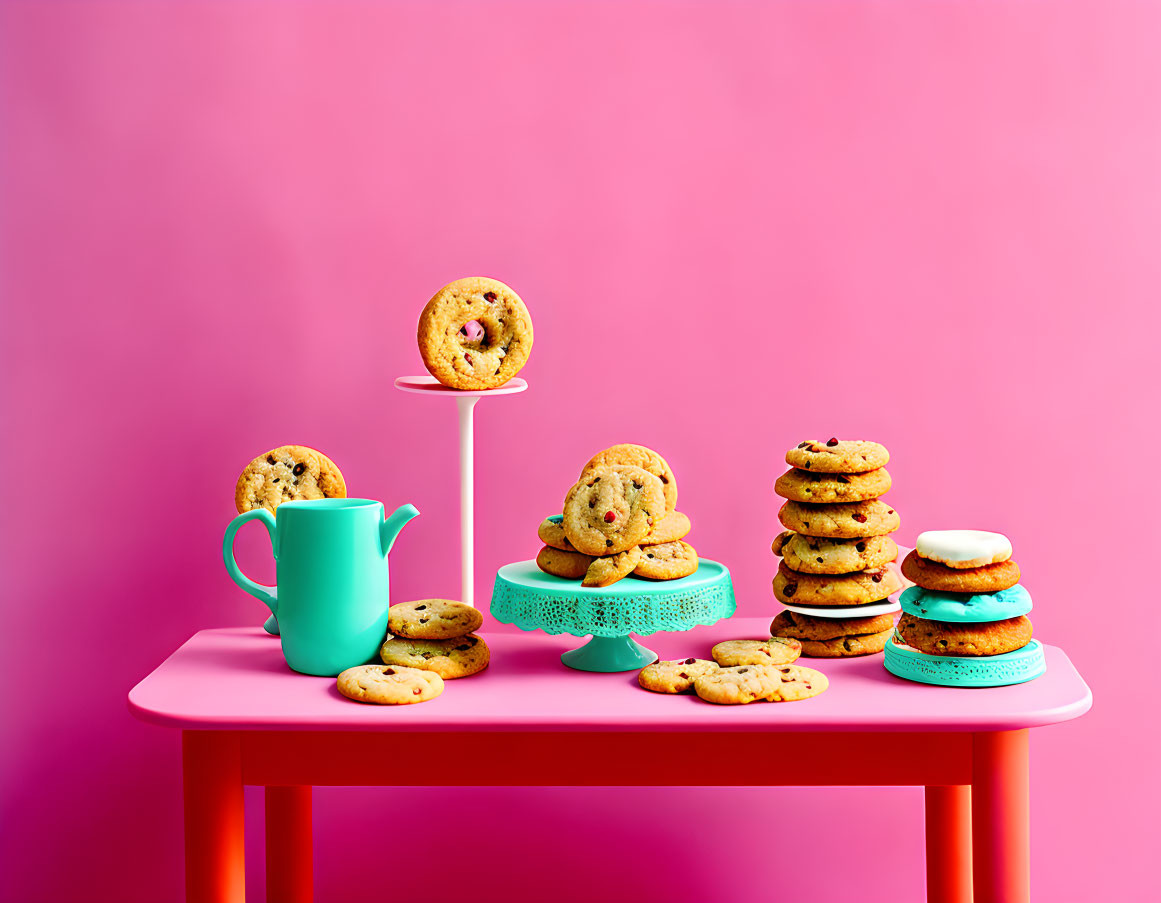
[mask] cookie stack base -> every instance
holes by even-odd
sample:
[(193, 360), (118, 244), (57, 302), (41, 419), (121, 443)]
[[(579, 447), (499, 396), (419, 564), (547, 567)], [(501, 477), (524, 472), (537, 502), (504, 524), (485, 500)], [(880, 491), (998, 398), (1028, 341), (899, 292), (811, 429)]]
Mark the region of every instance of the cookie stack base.
[(1046, 669), (1043, 647), (1035, 638), (1025, 646), (1013, 652), (991, 656), (939, 656), (927, 655), (904, 644), (897, 634), (884, 646), (884, 666), (892, 674), (911, 681), (949, 687), (996, 687), (1024, 683), (1044, 674)]

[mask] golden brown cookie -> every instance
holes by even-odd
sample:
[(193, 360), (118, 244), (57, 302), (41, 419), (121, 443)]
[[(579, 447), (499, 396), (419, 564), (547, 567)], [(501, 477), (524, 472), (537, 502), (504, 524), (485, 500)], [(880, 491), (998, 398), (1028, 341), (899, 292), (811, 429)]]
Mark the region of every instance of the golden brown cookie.
[(579, 552), (595, 556), (618, 554), (648, 539), (654, 523), (664, 515), (665, 502), (663, 485), (657, 477), (636, 466), (615, 465), (588, 470), (585, 477), (569, 490), (563, 506), (563, 527), (566, 535)]
[(582, 585), (590, 587), (603, 587), (608, 586), (620, 580), (632, 572), (642, 557), (642, 550), (640, 546), (634, 546), (628, 550), (614, 555), (597, 557), (593, 559), (585, 574)]
[(875, 634), (843, 636), (825, 640), (802, 640), (804, 657), (820, 657), (824, 658), (853, 657), (881, 653), (886, 643), (894, 633), (893, 627)]
[(619, 444), (603, 450), (592, 457), (582, 470), (581, 481), (592, 469), (617, 465), (627, 465), (641, 468), (657, 477), (663, 485), (665, 500), (665, 512), (669, 513), (676, 510), (677, 492), (677, 484), (672, 470), (664, 458), (655, 451), (646, 447), (632, 444)]
[(885, 494), (891, 487), (891, 477), (884, 467), (864, 473), (836, 474), (791, 469), (777, 479), (774, 488), (777, 495), (789, 500), (811, 503), (853, 502), (877, 498)]
[(925, 620), (904, 612), (897, 626), (897, 630), (907, 644), (924, 653), (949, 656), (987, 656), (1003, 654), (1022, 648), (1032, 639), (1032, 622), (1025, 616), (985, 623), (955, 623)]
[(240, 514), (261, 507), (274, 512), (282, 502), (346, 497), (346, 486), (340, 469), (326, 456), (314, 449), (305, 446), (289, 445), (275, 448), (253, 459), (244, 470), (237, 481), (235, 495), (236, 508)]
[(954, 568), (922, 558), (913, 550), (903, 559), (902, 570), (905, 577), (924, 589), (949, 592), (978, 593), (998, 592), (1016, 585), (1020, 578), (1020, 569), (1016, 562), (1010, 560), (974, 568)]
[(889, 565), (874, 569), (842, 575), (818, 575), (793, 572), (783, 560), (773, 581), (774, 595), (785, 604), (816, 606), (855, 606), (877, 602), (902, 589), (902, 584), (895, 572)]
[(405, 667), (377, 665), (361, 665), (344, 670), (337, 677), (337, 689), (343, 696), (360, 702), (389, 705), (420, 703), (439, 696), (443, 691), (443, 679), (436, 673)]
[(674, 511), (667, 514), (659, 520), (655, 520), (653, 531), (649, 536), (651, 544), (658, 544), (676, 541), (682, 539), (690, 532), (691, 526), (690, 519), (683, 513)]
[(859, 538), (888, 534), (898, 529), (900, 521), (898, 513), (883, 501), (877, 499), (860, 502), (829, 504), (809, 504), (791, 501), (785, 502), (779, 512), (779, 519), (786, 528), (801, 534), (825, 538)]
[(393, 635), (405, 638), (443, 640), (464, 636), (480, 628), (483, 622), (480, 611), (461, 602), (441, 599), (424, 599), (391, 605), (389, 609), (388, 632)]
[(665, 580), (678, 579), (693, 574), (698, 568), (699, 560), (695, 549), (688, 543), (679, 540), (655, 545), (642, 546), (642, 555), (634, 571), (634, 576), (655, 580)]
[(538, 568), (548, 574), (567, 579), (580, 579), (584, 577), (595, 558), (578, 552), (568, 552), (546, 546), (537, 554), (536, 563)]
[(541, 523), (538, 529), (538, 538), (547, 546), (564, 551), (575, 552), (577, 551), (565, 534), (562, 524), (563, 515), (555, 515), (547, 518)]
[(517, 374), (526, 363), (533, 343), (532, 320), (522, 299), (504, 283), (485, 277), (467, 277), (445, 285), (429, 301), (421, 313), (417, 333), (419, 348), (425, 367), (442, 384), (456, 389), (478, 391), (501, 387)]
[(758, 700), (777, 702), (801, 700), (820, 694), (828, 688), (827, 677), (816, 670), (795, 665), (747, 665), (738, 667), (722, 668), (696, 679), (694, 685), (697, 695), (705, 701), (717, 704), (746, 704)]
[(840, 440), (832, 438), (824, 442), (813, 440), (803, 442), (786, 453), (786, 463), (795, 468), (816, 472), (849, 474), (864, 473), (884, 467), (890, 458), (887, 449), (878, 443), (860, 440)]
[(397, 637), (386, 640), (381, 646), (380, 657), (385, 664), (402, 666), (434, 672), (444, 679), (455, 679), (474, 675), (487, 667), (490, 660), (490, 649), (481, 637), (469, 635), (447, 640), (415, 640)]
[(794, 571), (816, 574), (843, 574), (882, 567), (898, 557), (898, 547), (890, 537), (885, 535), (847, 539), (827, 539), (802, 535), (789, 531), (785, 531), (776, 537), (772, 545), (772, 551), (783, 558), (786, 564)]
[(711, 654), (715, 662), (726, 667), (744, 665), (787, 665), (797, 660), (802, 651), (802, 644), (798, 639), (778, 637), (772, 637), (767, 640), (734, 640), (721, 642), (713, 646)]
[(716, 662), (691, 658), (683, 660), (671, 661), (659, 661), (647, 666), (639, 673), (638, 682), (642, 688), (654, 692), (672, 694), (682, 693), (692, 689), (694, 681), (699, 677), (717, 670), (719, 666)]
[(857, 636), (875, 634), (893, 629), (893, 617), (889, 614), (862, 617), (842, 618), (814, 617), (787, 610), (781, 612), (775, 617), (770, 626), (770, 631), (773, 636), (790, 637), (805, 641), (826, 641), (847, 636)]

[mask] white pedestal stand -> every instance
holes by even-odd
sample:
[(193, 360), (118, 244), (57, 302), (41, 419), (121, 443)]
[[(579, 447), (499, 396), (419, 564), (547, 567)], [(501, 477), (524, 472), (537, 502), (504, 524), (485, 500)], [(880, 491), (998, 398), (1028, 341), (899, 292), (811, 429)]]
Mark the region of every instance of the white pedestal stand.
[(444, 386), (432, 377), (426, 375), (402, 377), (395, 380), (395, 387), (403, 391), (433, 397), (454, 398), (458, 412), (459, 434), (461, 575), (461, 601), (468, 605), (474, 605), (474, 409), (480, 398), (513, 394), (525, 391), (529, 387), (524, 379), (514, 378), (500, 388), (483, 391), (463, 391)]

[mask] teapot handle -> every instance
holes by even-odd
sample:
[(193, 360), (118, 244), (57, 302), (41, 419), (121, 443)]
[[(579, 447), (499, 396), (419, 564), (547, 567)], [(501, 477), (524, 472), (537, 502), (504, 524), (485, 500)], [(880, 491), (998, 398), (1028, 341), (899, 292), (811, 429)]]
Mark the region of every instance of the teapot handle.
[[(239, 515), (233, 519), (227, 527), (223, 541), (222, 554), (226, 569), (232, 580), (245, 591), (261, 601), (269, 608), (273, 615), (277, 615), (277, 587), (262, 585), (245, 576), (241, 571), (234, 557), (233, 544), (236, 533), (246, 522), (256, 519), (260, 520), (266, 528), (271, 540), (273, 555), (277, 559), (278, 549), (275, 518), (266, 508), (258, 508)], [(270, 630), (270, 618), (267, 623), (267, 632), (277, 633), (276, 623), (274, 630)]]

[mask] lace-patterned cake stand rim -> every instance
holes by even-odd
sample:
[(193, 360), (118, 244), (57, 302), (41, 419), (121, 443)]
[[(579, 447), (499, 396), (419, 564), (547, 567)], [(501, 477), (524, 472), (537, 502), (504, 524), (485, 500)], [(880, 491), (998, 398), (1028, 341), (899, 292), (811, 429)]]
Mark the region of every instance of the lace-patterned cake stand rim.
[(911, 681), (942, 686), (977, 688), (1005, 686), (1027, 682), (1044, 674), (1046, 669), (1043, 647), (1035, 638), (1022, 648), (1009, 653), (991, 656), (945, 656), (929, 655), (904, 644), (901, 639), (894, 638), (884, 646), (884, 667), (892, 674)]
[(629, 634), (648, 635), (659, 632), (678, 632), (714, 623), (735, 613), (736, 605), (730, 571), (718, 562), (701, 558), (697, 573), (672, 581), (650, 581), (630, 576), (604, 588), (583, 587), (579, 580), (569, 580), (543, 573), (531, 559), (502, 566), (496, 574), (490, 611), (497, 620), (526, 631), (539, 630), (553, 635), (591, 636), (589, 643), (561, 655), (562, 663), (577, 670), (608, 672), (633, 670), (657, 660), (657, 655), (631, 638)]

